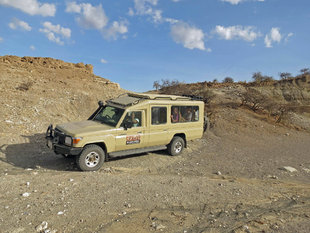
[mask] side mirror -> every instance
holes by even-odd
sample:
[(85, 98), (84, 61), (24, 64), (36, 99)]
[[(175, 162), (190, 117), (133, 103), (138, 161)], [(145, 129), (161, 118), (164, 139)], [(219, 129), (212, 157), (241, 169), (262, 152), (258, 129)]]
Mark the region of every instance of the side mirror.
[(128, 128), (132, 128), (132, 123), (131, 122), (128, 122), (124, 123), (124, 129), (127, 130)]
[(100, 107), (104, 106), (104, 102), (100, 100), (99, 102), (98, 100), (98, 104)]

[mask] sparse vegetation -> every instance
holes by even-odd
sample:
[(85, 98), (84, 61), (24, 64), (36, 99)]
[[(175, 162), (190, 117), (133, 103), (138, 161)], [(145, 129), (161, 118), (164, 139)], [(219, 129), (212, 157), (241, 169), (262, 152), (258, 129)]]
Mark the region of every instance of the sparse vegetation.
[[(299, 71), (303, 74), (295, 77), (290, 72), (279, 72), (280, 80), (275, 80), (272, 76), (264, 75), (260, 72), (254, 72), (252, 76), (252, 82), (241, 81), (235, 82), (232, 77), (227, 77), (220, 83), (217, 79), (207, 82), (208, 81), (189, 84), (182, 83), (176, 80), (171, 81), (167, 79), (163, 79), (160, 81), (155, 81), (153, 87), (158, 90), (163, 94), (186, 95), (194, 95), (202, 97), (207, 106), (210, 115), (212, 115), (216, 105), (218, 96), (216, 90), (229, 87), (231, 88), (225, 90), (233, 95), (227, 99), (233, 100), (231, 103), (226, 103), (226, 106), (230, 106), (236, 108), (240, 106), (246, 107), (257, 114), (264, 116), (268, 119), (276, 123), (286, 124), (288, 118), (291, 113), (293, 113), (302, 106), (293, 107), (290, 105), (292, 102), (296, 103), (305, 97), (306, 92), (300, 94), (300, 90), (293, 92), (289, 91), (285, 91), (287, 85), (291, 86), (294, 90), (295, 85), (300, 86), (302, 81), (306, 84), (309, 79), (310, 71), (307, 67)], [(270, 89), (271, 85), (279, 90), (270, 94)], [(235, 102), (237, 98), (241, 103), (241, 105)], [(267, 92), (263, 87), (267, 88)], [(286, 82), (287, 79), (290, 82)]]
[(247, 106), (254, 111), (256, 111), (261, 108), (261, 104), (265, 102), (266, 100), (262, 94), (257, 90), (253, 88), (247, 88), (246, 92), (242, 94), (241, 95), (242, 104), (240, 105)]
[(154, 81), (153, 85), (153, 89), (154, 87), (156, 90), (157, 92), (160, 87), (160, 85), (159, 81)]
[(264, 82), (269, 82), (274, 80), (272, 76), (262, 75), (262, 73), (260, 72), (254, 72), (252, 76), (253, 81), (257, 83)]
[(234, 83), (234, 82), (233, 78), (229, 77), (226, 77), (223, 81), (223, 83)]
[(245, 106), (254, 111), (255, 112), (260, 111), (263, 113), (267, 113), (269, 117), (273, 117), (274, 118), (276, 123), (277, 123), (281, 122), (282, 118), (287, 111), (286, 107), (273, 99), (263, 94), (257, 90), (253, 88), (247, 88), (245, 92), (241, 94), (241, 99), (242, 101), (241, 106)]
[[(229, 84), (233, 84), (246, 86), (265, 85), (269, 85), (274, 83), (278, 81), (279, 80), (275, 80), (272, 76), (264, 75), (261, 72), (257, 71), (259, 72), (254, 72), (252, 75), (252, 82), (242, 81), (237, 81), (235, 82), (233, 78), (228, 76), (223, 79), (222, 82), (219, 82), (218, 79), (213, 79), (213, 81), (209, 81), (201, 82), (201, 84), (210, 87), (218, 86), (222, 84), (226, 85)], [(164, 79), (159, 80), (153, 82), (153, 88), (157, 91), (161, 89), (165, 89), (172, 87), (176, 87), (180, 85), (185, 84), (184, 82), (181, 82), (175, 79), (174, 80)], [(286, 72), (279, 72), (280, 81), (281, 80), (288, 80), (300, 77), (300, 75), (296, 76), (293, 76), (292, 73)], [(302, 76), (303, 75), (310, 75), (310, 69), (308, 68), (304, 68), (300, 70)]]
[(179, 86), (177, 85), (182, 84), (185, 82), (181, 82), (175, 79), (173, 80), (165, 79), (161, 79), (161, 81), (157, 81), (159, 80), (153, 82), (153, 88), (155, 88), (157, 90), (169, 87)]
[(282, 80), (286, 80), (287, 79), (292, 78), (292, 74), (287, 72), (280, 72), (279, 75)]
[(304, 68), (299, 71), (304, 75), (309, 75), (310, 73), (310, 69), (308, 68)]

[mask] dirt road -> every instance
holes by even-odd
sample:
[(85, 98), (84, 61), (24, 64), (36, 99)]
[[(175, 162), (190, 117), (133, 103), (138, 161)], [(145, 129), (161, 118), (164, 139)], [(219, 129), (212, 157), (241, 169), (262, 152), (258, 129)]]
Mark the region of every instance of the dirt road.
[[(77, 171), (73, 159), (66, 159), (59, 155), (55, 155), (45, 147), (44, 134), (39, 134), (16, 138), (15, 142), (8, 142), (2, 137), (0, 153), (0, 186), (2, 190), (0, 194), (0, 218), (1, 232), (156, 232), (310, 232), (310, 179), (309, 133), (297, 131), (250, 118), (246, 121), (234, 123), (231, 119), (239, 119), (241, 112), (231, 110), (230, 115), (218, 113), (216, 126), (201, 139), (189, 143), (189, 147), (181, 156), (171, 157), (163, 151), (107, 161), (100, 171), (88, 173)], [(298, 170), (294, 172), (282, 170), (286, 165)]]

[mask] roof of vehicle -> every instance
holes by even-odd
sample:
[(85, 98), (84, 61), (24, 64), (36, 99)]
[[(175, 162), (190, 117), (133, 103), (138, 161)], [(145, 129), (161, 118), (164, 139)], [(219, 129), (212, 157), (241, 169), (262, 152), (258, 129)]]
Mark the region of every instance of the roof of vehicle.
[(191, 96), (184, 96), (170, 95), (154, 94), (134, 93), (126, 93), (114, 99), (108, 100), (107, 103), (119, 105), (125, 107), (132, 105), (138, 104), (140, 102), (144, 100), (168, 100), (166, 101), (173, 100), (185, 101), (198, 100), (202, 100), (202, 98), (201, 97)]

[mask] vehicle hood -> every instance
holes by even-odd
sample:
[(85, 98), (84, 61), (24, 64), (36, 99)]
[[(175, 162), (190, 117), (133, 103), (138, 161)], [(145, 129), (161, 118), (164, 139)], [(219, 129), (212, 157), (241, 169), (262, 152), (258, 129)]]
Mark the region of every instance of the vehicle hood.
[(56, 128), (65, 133), (66, 134), (73, 136), (81, 136), (91, 134), (93, 134), (97, 132), (108, 131), (112, 129), (114, 129), (114, 127), (95, 121), (89, 120), (85, 121), (75, 122), (71, 122), (57, 125)]

